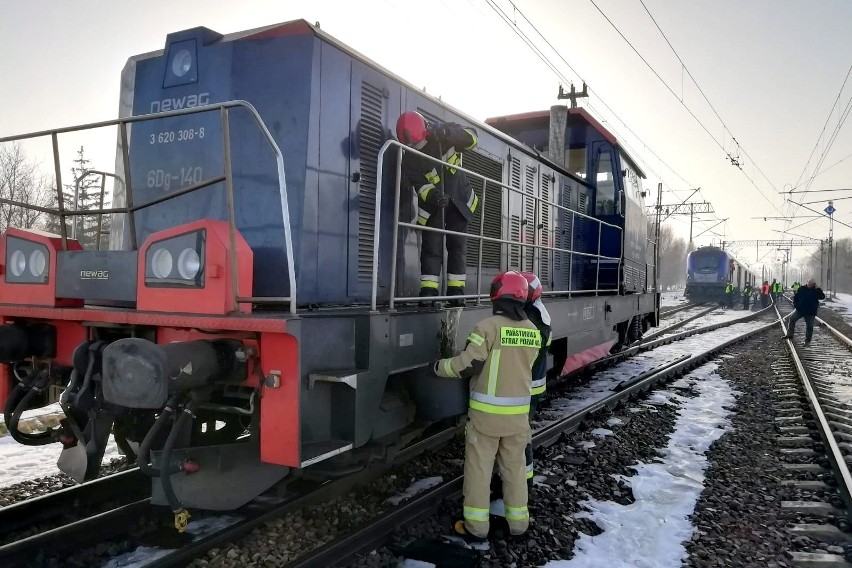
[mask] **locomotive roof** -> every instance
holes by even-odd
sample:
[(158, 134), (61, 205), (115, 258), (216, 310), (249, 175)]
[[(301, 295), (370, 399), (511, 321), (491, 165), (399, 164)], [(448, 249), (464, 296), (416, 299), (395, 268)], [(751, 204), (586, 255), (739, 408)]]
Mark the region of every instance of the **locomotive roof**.
[[(303, 19), (298, 19), (222, 35), (202, 26), (190, 29), (203, 29), (208, 43), (219, 41), (236, 41), (246, 39), (260, 39), (288, 35), (298, 35), (311, 33), (326, 42), (429, 99), (436, 104), (452, 112), (468, 122), (511, 145), (565, 175), (571, 175), (567, 170), (536, 150), (490, 125), (459, 110), (400, 77), (314, 25)], [(614, 136), (610, 133), (583, 109), (568, 109), (576, 112), (575, 115), (586, 118), (589, 124), (615, 145), (619, 144)], [(128, 63), (162, 55), (165, 49), (129, 57)], [(646, 177), (619, 145), (619, 148), (622, 153), (641, 176)], [(167, 46), (169, 36), (187, 31), (187, 29), (167, 35)], [(533, 115), (538, 113), (528, 113)]]
[[(618, 147), (620, 152), (625, 159), (642, 179), (647, 177), (620, 143), (615, 135), (608, 130), (583, 107), (567, 108), (569, 122), (584, 122), (614, 146)], [(545, 110), (486, 118), (485, 124), (496, 126), (504, 123), (525, 122), (549, 127), (550, 115), (550, 110)]]

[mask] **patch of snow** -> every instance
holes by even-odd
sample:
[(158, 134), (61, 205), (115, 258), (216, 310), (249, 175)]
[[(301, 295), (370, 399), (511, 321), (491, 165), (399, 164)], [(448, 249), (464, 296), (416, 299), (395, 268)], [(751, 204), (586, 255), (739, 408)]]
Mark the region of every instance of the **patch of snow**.
[[(0, 471), (0, 487), (4, 487), (25, 481), (60, 473), (56, 464), (63, 447), (59, 442), (42, 446), (28, 446), (17, 443), (11, 436), (2, 436), (0, 440), (0, 463), (2, 467)], [(120, 457), (118, 449), (111, 435), (104, 456), (103, 463), (109, 463), (111, 459)]]
[(609, 419), (606, 423), (608, 426), (612, 426), (623, 425), (624, 423), (622, 419), (615, 417)]
[(605, 437), (613, 435), (614, 433), (613, 431), (608, 429), (602, 428), (597, 428), (592, 430), (591, 429), (591, 434), (595, 436), (604, 438)]
[(442, 477), (438, 476), (436, 477), (431, 477), (419, 480), (414, 482), (401, 493), (390, 497), (385, 501), (396, 507), (402, 501), (409, 499), (438, 485), (443, 481)]
[(579, 445), (581, 449), (585, 449), (587, 450), (596, 447), (596, 443), (592, 441), (581, 441)]
[(699, 395), (691, 399), (673, 394), (680, 402), (675, 430), (662, 454), (661, 462), (634, 466), (635, 476), (621, 478), (631, 486), (635, 502), (626, 506), (612, 502), (588, 501), (581, 503), (589, 510), (576, 516), (593, 520), (605, 532), (593, 537), (583, 534), (575, 543), (574, 556), (570, 561), (558, 560), (546, 563), (546, 568), (576, 568), (605, 566), (619, 568), (680, 567), (687, 554), (683, 543), (691, 539), (694, 529), (689, 518), (702, 491), (707, 459), (705, 455), (711, 444), (721, 436), (730, 424), (728, 417), (738, 394), (716, 372), (718, 363), (709, 363), (692, 372), (696, 379), (694, 386)]
[(489, 541), (468, 543), (464, 541), (461, 537), (453, 535), (448, 536), (444, 536), (442, 537), (445, 541), (460, 545), (470, 549), (478, 550), (482, 551), (486, 551), (490, 549), (490, 545)]
[(402, 565), (401, 564), (402, 568), (435, 568), (436, 566), (435, 564), (419, 560), (405, 559)]
[(673, 291), (663, 292), (661, 295), (661, 306), (666, 307), (675, 307), (684, 304), (688, 302), (684, 295), (684, 290), (677, 290)]

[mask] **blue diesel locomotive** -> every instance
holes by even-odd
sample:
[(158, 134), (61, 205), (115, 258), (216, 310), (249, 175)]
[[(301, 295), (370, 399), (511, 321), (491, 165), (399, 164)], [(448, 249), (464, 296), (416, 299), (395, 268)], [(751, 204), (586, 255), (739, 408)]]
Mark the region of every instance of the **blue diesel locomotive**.
[[(110, 432), (152, 477), (153, 500), (176, 510), (176, 524), (185, 526), (185, 507), (228, 509), (241, 506), (272, 485), (298, 477), (305, 469), (347, 467), (392, 454), (438, 424), (457, 423), (466, 410), (464, 389), (451, 389), (423, 369), (448, 345), (459, 344), (490, 309), (486, 298), (491, 277), (510, 268), (537, 272), (554, 325), (548, 364), (552, 375), (564, 375), (636, 338), (658, 321), (659, 303), (641, 185), (642, 173), (611, 134), (582, 109), (559, 106), (548, 111), (476, 121), (394, 75), (302, 20), (229, 35), (198, 27), (169, 35), (163, 50), (130, 58), (123, 72), (119, 120), (47, 132), (56, 140), (65, 132), (109, 125), (119, 129), (113, 208), (109, 250), (85, 250), (62, 229), (60, 236), (11, 228), (0, 237), (0, 362), (0, 397), (11, 432), (24, 444), (64, 443), (61, 467), (79, 481), (96, 476)], [(481, 205), (466, 234), (468, 301), (464, 309), (418, 308), (420, 230), (413, 191), (399, 187), (399, 158), (406, 150), (390, 135), (398, 115), (415, 109), (432, 121), (453, 121), (478, 130), (479, 145), (451, 166), (466, 170)], [(60, 431), (29, 435), (16, 431), (18, 417), (52, 385), (65, 387), (62, 400), (67, 416)], [(46, 134), (7, 137), (0, 142)]]

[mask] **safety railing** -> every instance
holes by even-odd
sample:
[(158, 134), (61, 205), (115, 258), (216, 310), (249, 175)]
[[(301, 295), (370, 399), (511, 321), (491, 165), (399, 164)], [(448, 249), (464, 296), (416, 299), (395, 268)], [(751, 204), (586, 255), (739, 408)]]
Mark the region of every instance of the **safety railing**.
[[(390, 148), (396, 147), (396, 161), (395, 182), (393, 186), (394, 213), (389, 298), (389, 308), (393, 309), (396, 302), (410, 302), (424, 299), (419, 297), (396, 297), (397, 261), (399, 234), (399, 227), (448, 235), (456, 235), (479, 242), (476, 270), (476, 294), (448, 296), (430, 296), (428, 300), (446, 300), (475, 299), (478, 304), (489, 295), (477, 293), (481, 289), (482, 277), (483, 245), (488, 242), (509, 246), (520, 246), (522, 251), (529, 249), (567, 254), (569, 259), (568, 289), (544, 291), (543, 295), (571, 295), (577, 293), (592, 294), (611, 293), (614, 289), (600, 289), (601, 261), (616, 261), (617, 275), (621, 274), (622, 256), (612, 257), (600, 254), (604, 226), (618, 231), (620, 244), (622, 228), (549, 201), (535, 195), (531, 195), (522, 190), (492, 179), (460, 165), (446, 162), (390, 139), (379, 149), (378, 160), (373, 251), (371, 307), (377, 310), (379, 240), (385, 155)], [(400, 221), (400, 195), (403, 157), (406, 151), (435, 163), (466, 173), (482, 182), (482, 197), (479, 203), (479, 234), (475, 235)], [(538, 219), (541, 205), (552, 208), (548, 211), (560, 211), (570, 216), (571, 236), (568, 249), (541, 244), (536, 231), (535, 242), (531, 244), (488, 236), (484, 236), (487, 189), (489, 185), (500, 187), (502, 200), (503, 190), (519, 194), (522, 199), (535, 199), (534, 219)], [(573, 250), (575, 223), (577, 218), (589, 220), (597, 225), (597, 254)], [(594, 289), (573, 289), (573, 272), (575, 256), (597, 260)], [(442, 263), (442, 272), (446, 274), (446, 268)]]
[[(67, 250), (68, 229), (65, 218), (70, 217), (115, 214), (127, 215), (131, 250), (138, 250), (134, 214), (141, 210), (199, 190), (218, 183), (224, 183), (229, 230), (229, 245), (231, 252), (236, 251), (236, 234), (230, 136), (229, 110), (235, 108), (245, 109), (255, 122), (275, 156), (282, 212), (289, 290), (289, 297), (268, 297), (240, 296), (238, 285), (237, 262), (235, 253), (229, 255), (230, 265), (229, 269), (235, 303), (270, 304), (288, 303), (290, 313), (296, 314), (296, 284), (292, 237), (284, 165), (283, 154), (254, 106), (242, 99), (184, 109), (148, 114), (0, 138), (1, 143), (51, 136), (58, 202), (56, 209), (0, 198), (1, 203), (58, 216), (60, 220), (60, 233), (63, 250)], [(130, 156), (128, 136), (128, 124), (208, 112), (219, 111), (221, 120), (224, 165), (222, 174), (197, 182), (141, 204), (134, 204), (130, 171)], [(117, 207), (69, 211), (65, 209), (63, 198), (58, 136), (62, 134), (91, 130), (115, 126), (119, 127), (120, 145), (126, 179), (122, 180), (126, 205)], [(76, 183), (79, 188), (79, 178)]]

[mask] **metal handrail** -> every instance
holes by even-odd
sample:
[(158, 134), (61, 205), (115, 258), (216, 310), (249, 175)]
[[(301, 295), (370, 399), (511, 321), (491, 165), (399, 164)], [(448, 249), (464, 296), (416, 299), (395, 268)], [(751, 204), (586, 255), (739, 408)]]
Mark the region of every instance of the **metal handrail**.
[[(0, 137), (0, 143), (50, 136), (52, 142), (58, 201), (57, 209), (35, 206), (11, 200), (0, 198), (0, 202), (59, 216), (62, 245), (63, 250), (67, 250), (67, 229), (64, 218), (85, 215), (97, 215), (120, 213), (128, 215), (131, 250), (137, 250), (134, 212), (220, 182), (224, 182), (228, 212), (230, 250), (235, 250), (235, 221), (232, 174), (230, 161), (229, 108), (244, 108), (253, 119), (275, 155), (283, 220), (285, 247), (290, 295), (286, 297), (247, 297), (239, 295), (236, 260), (233, 254), (230, 269), (235, 303), (290, 303), (290, 314), (296, 314), (296, 289), (295, 266), (283, 154), (255, 107), (245, 100), (235, 100), (183, 109), (141, 115), (4, 137)], [(130, 161), (127, 125), (133, 123), (208, 112), (219, 110), (222, 117), (222, 135), (225, 166), (223, 174), (197, 183), (140, 205), (133, 205), (131, 181), (129, 175), (124, 183), (127, 206), (93, 209), (86, 211), (65, 211), (62, 187), (58, 140), (58, 134), (118, 126), (121, 139), (122, 157), (125, 171), (130, 173)]]
[[(393, 310), (395, 300), (409, 301), (414, 299), (406, 297), (395, 298), (399, 227), (461, 236), (467, 239), (473, 239), (480, 243), (477, 267), (477, 292), (480, 288), (481, 282), (483, 242), (492, 242), (536, 250), (549, 250), (569, 254), (569, 275), (568, 290), (550, 291), (549, 294), (572, 294), (571, 271), (573, 267), (573, 255), (585, 256), (602, 260), (614, 260), (618, 262), (618, 272), (621, 272), (621, 257), (608, 257), (600, 254), (602, 229), (605, 225), (623, 234), (623, 228), (549, 201), (535, 195), (529, 195), (523, 190), (486, 177), (482, 174), (457, 164), (451, 164), (404, 145), (392, 138), (384, 143), (378, 154), (376, 197), (374, 211), (376, 221), (374, 230), (371, 305), (373, 311), (377, 310), (378, 276), (379, 234), (384, 172), (384, 160), (387, 150), (395, 146), (397, 150), (396, 179), (394, 186), (394, 219), (392, 247), (389, 302), (389, 308)], [(409, 152), (438, 164), (461, 171), (480, 180), (483, 185), (480, 207), (480, 234), (476, 235), (402, 222), (399, 219), (402, 161), (404, 152)], [(539, 202), (570, 214), (572, 231), (569, 249), (565, 249), (539, 244), (537, 235), (534, 244), (523, 243), (483, 236), (485, 203), (489, 183), (496, 185), (503, 189), (520, 194), (523, 199), (532, 198), (535, 202), (534, 215), (538, 216)], [(598, 224), (598, 239), (597, 254), (579, 252), (573, 250), (573, 230), (575, 217), (584, 218)], [(606, 290), (599, 290), (600, 261), (596, 268), (596, 283), (594, 289), (585, 289), (578, 291), (598, 294)], [(488, 295), (478, 293), (474, 295), (455, 296), (452, 298), (484, 298)], [(431, 299), (444, 299), (442, 295)]]
[[(112, 177), (124, 186), (124, 179), (113, 173), (92, 169), (83, 171), (79, 177), (75, 179), (74, 210), (75, 212), (79, 211), (79, 195), (80, 183), (88, 176), (92, 174), (96, 174), (101, 176), (101, 180), (99, 200), (99, 208), (103, 209), (105, 190), (105, 180), (107, 176)], [(100, 244), (102, 232), (102, 226), (103, 214), (98, 214), (98, 222), (96, 236), (96, 250), (100, 250)], [(72, 225), (72, 238), (77, 239), (76, 233), (77, 225), (76, 222)]]

